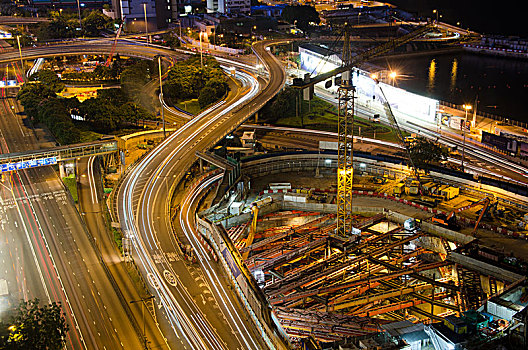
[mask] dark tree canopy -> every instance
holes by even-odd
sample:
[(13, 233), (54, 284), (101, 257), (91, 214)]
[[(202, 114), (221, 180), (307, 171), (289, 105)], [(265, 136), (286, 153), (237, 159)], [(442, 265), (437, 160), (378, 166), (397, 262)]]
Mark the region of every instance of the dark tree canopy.
[(27, 301), (22, 301), (17, 309), (13, 322), (8, 325), (2, 324), (2, 328), (7, 328), (8, 334), (8, 338), (2, 340), (4, 344), (0, 344), (0, 348), (11, 349), (55, 350), (61, 350), (64, 346), (68, 329), (60, 303), (53, 303), (40, 307), (38, 299)]
[(44, 70), (40, 70), (35, 76), (34, 79), (39, 81), (46, 86), (56, 93), (61, 91), (64, 87), (64, 84), (55, 72), (51, 70), (47, 69), (42, 69)]
[(204, 107), (214, 102), (223, 96), (228, 90), (227, 78), (215, 59), (209, 57), (205, 58), (203, 68), (201, 66), (201, 62), (199, 57), (194, 57), (185, 61), (176, 63), (170, 70), (164, 89), (164, 95), (176, 101), (179, 101), (197, 98), (201, 107)]
[(282, 18), (287, 22), (294, 24), (294, 22), (299, 29), (305, 30), (309, 27), (309, 23), (319, 24), (320, 21), (319, 14), (313, 6), (307, 5), (288, 5), (283, 9), (282, 14)]
[(410, 146), (409, 150), (415, 166), (426, 171), (428, 171), (430, 164), (437, 163), (443, 160), (447, 159), (448, 154), (448, 150), (435, 142), (428, 139), (422, 137), (418, 137), (414, 143)]

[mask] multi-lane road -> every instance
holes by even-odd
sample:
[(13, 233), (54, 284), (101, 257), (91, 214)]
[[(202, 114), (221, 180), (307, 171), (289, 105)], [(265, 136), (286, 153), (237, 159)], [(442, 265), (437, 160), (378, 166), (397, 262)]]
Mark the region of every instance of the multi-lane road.
[[(261, 80), (258, 84), (254, 76), (238, 71), (237, 76), (245, 85), (213, 111), (194, 118), (154, 150), (128, 174), (120, 188), (118, 200), (120, 219), (124, 232), (133, 241), (135, 261), (140, 265), (151, 284), (151, 290), (160, 308), (160, 312), (172, 329), (166, 330), (167, 338), (172, 333), (186, 347), (196, 349), (232, 349), (239, 348), (258, 349), (263, 347), (258, 337), (253, 334), (251, 324), (246, 320), (245, 313), (238, 305), (235, 297), (226, 289), (224, 279), (213, 269), (206, 258), (200, 259), (201, 270), (188, 266), (179, 255), (174, 255), (178, 250), (172, 231), (170, 219), (168, 215), (169, 193), (185, 172), (196, 160), (195, 152), (209, 148), (258, 109), (279, 91), (285, 80), (284, 70), (280, 64), (266, 49), (266, 43), (262, 42), (255, 46), (255, 50), (276, 78), (268, 82)], [(187, 219), (181, 218), (181, 223), (189, 241), (194, 241)]]
[[(60, 302), (70, 329), (67, 338), (67, 347), (73, 349), (128, 349), (141, 347), (141, 341), (123, 310), (123, 301), (118, 298), (113, 284), (100, 262), (100, 255), (86, 230), (69, 194), (53, 169), (48, 167), (12, 172), (1, 184), (2, 243), (3, 257), (9, 257), (2, 262), (9, 288), (11, 305), (15, 305), (20, 299), (37, 297), (45, 303), (53, 301)], [(2, 99), (0, 124), (3, 153), (30, 150), (39, 148), (32, 130), (26, 126), (18, 113), (20, 109), (15, 100), (4, 95)]]

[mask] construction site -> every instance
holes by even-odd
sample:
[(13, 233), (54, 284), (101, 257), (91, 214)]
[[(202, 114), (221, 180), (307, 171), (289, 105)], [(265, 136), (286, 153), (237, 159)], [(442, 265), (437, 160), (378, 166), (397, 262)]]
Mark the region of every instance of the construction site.
[[(485, 221), (506, 222), (505, 216), (511, 215), (511, 231), (525, 220), (515, 206), (499, 200), (492, 194), (476, 190), (471, 178), (456, 181), (452, 176), (425, 174), (416, 167), (403, 133), (380, 85), (387, 123), (396, 133), (406, 157), (404, 165), (354, 152), (355, 88), (352, 83), (352, 67), (387, 49), (380, 47), (351, 58), (349, 36), (344, 28), (343, 66), (314, 78), (293, 81), (301, 96), (309, 96), (314, 85), (339, 74), (337, 143), (334, 153), (291, 154), (281, 153), (242, 161), (240, 182), (210, 192), (211, 207), (199, 215), (224, 229), (234, 248), (235, 261), (242, 261), (268, 302), (274, 316), (295, 347), (313, 349), (470, 349), (497, 348), (492, 344), (505, 336), (519, 348), (526, 346), (528, 292), (525, 282), (528, 264), (519, 257), (492, 246), (477, 238), (477, 231), (483, 228), (497, 232), (511, 232), (510, 228), (482, 226)], [(423, 28), (399, 38), (398, 46), (422, 34)]]

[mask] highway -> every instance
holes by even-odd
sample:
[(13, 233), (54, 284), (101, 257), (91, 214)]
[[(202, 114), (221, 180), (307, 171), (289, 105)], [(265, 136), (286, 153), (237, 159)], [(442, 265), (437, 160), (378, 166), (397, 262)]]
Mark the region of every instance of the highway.
[[(112, 50), (113, 39), (92, 39), (90, 40), (77, 40), (45, 46), (27, 48), (23, 48), (21, 52), (23, 60), (35, 60), (39, 58), (43, 58), (59, 56), (67, 56), (91, 54), (109, 54)], [(124, 56), (151, 59), (158, 54), (176, 60), (181, 59), (189, 55), (183, 51), (176, 51), (156, 45), (148, 45), (136, 41), (128, 40), (119, 40), (114, 52)], [(20, 54), (18, 50), (12, 49), (0, 52), (0, 63), (6, 63), (20, 60)]]
[[(170, 333), (184, 346), (195, 349), (259, 349), (263, 347), (258, 337), (251, 334), (251, 327), (236, 307), (236, 302), (233, 295), (223, 294), (232, 300), (229, 304), (219, 303), (221, 297), (212, 285), (223, 279), (201, 259), (203, 275), (193, 266), (189, 266), (179, 258), (174, 260), (174, 253), (179, 251), (171, 230), (171, 224), (168, 216), (168, 194), (185, 172), (196, 160), (195, 152), (207, 149), (236, 127), (271, 98), (284, 84), (285, 76), (282, 66), (265, 48), (266, 43), (261, 42), (254, 47), (257, 54), (262, 58), (274, 77), (267, 85), (262, 79), (258, 85), (253, 76), (239, 71), (236, 75), (245, 83), (245, 87), (211, 112), (194, 118), (154, 150), (129, 172), (121, 186), (118, 195), (118, 211), (123, 230), (133, 241), (135, 260), (151, 283), (151, 289), (163, 318), (167, 319), (173, 331), (163, 333), (170, 339)], [(214, 294), (215, 300), (212, 305), (200, 295)], [(173, 257), (172, 262), (167, 257)]]
[[(127, 303), (123, 305), (124, 311), (133, 315), (129, 320), (131, 326), (135, 328), (136, 332), (142, 334), (144, 329), (151, 348), (158, 349), (165, 349), (169, 348), (154, 319), (146, 312), (146, 319), (143, 323), (143, 313), (148, 306), (138, 302), (131, 303), (129, 302), (140, 300), (147, 296), (144, 290), (138, 288), (128, 275), (126, 264), (116, 246), (113, 238), (105, 220), (106, 209), (102, 195), (102, 188), (100, 166), (100, 161), (96, 156), (88, 158), (83, 158), (76, 163), (77, 170), (80, 212), (89, 231), (94, 237), (95, 243), (100, 252), (105, 263), (119, 287), (118, 292)], [(141, 342), (134, 346), (141, 347)]]
[[(114, 287), (100, 263), (100, 258), (91, 241), (80, 217), (62, 183), (53, 169), (48, 167), (39, 168), (14, 172), (5, 178), (1, 186), (2, 203), (1, 208), (3, 228), (1, 242), (10, 242), (1, 250), (9, 254), (9, 260), (4, 261), (8, 285), (11, 292), (10, 299), (11, 305), (16, 305), (20, 298), (30, 298), (37, 297), (45, 303), (52, 301), (60, 302), (70, 329), (66, 341), (67, 349), (125, 349), (136, 348), (140, 342), (122, 308), (122, 304), (114, 291)], [(26, 127), (19, 114), (20, 108), (14, 99), (6, 96), (3, 89), (0, 124), (2, 135), (2, 152), (6, 153), (39, 148), (32, 130)]]

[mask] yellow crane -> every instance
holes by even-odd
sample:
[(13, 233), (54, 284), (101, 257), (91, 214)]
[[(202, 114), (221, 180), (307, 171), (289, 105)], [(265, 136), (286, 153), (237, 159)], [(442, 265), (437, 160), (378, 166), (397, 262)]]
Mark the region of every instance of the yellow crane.
[[(245, 243), (245, 247), (247, 247), (251, 246), (252, 242), (253, 242), (256, 231), (258, 216), (259, 209), (257, 205), (253, 204), (251, 208), (253, 215), (252, 221), (249, 229), (249, 233)], [(245, 261), (248, 258), (250, 250), (247, 250), (249, 251), (243, 253), (242, 256)]]
[(344, 237), (352, 236), (352, 202), (353, 180), (353, 141), (355, 88), (351, 82), (351, 70), (365, 62), (388, 52), (417, 38), (427, 32), (433, 26), (429, 24), (421, 27), (407, 34), (365, 51), (352, 57), (350, 46), (350, 27), (345, 22), (342, 62), (342, 66), (312, 78), (294, 80), (293, 87), (301, 90), (305, 96), (310, 96), (314, 85), (320, 82), (327, 81), (326, 86), (331, 86), (331, 82), (326, 80), (341, 73), (341, 81), (338, 90), (338, 160), (337, 183), (337, 234)]

